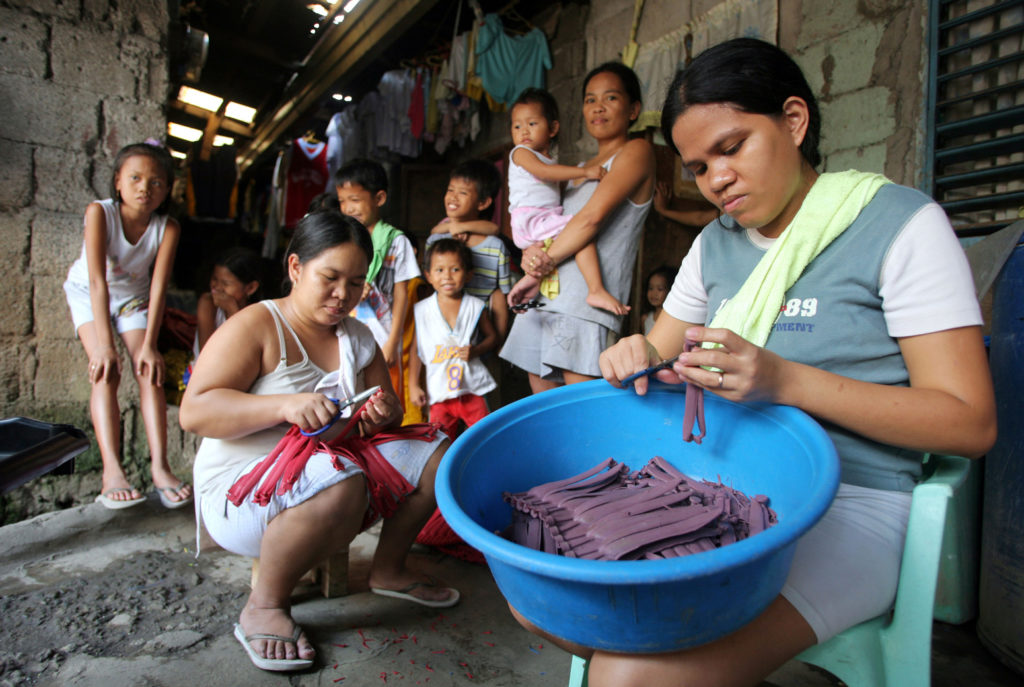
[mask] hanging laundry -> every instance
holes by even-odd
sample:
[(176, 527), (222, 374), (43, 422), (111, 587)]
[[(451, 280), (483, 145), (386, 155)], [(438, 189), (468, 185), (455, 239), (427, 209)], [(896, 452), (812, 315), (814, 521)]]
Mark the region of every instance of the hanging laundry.
[(416, 74), (415, 81), (407, 114), (410, 122), (410, 131), (413, 137), (418, 139), (422, 138), (424, 129), (425, 115), (425, 101), (423, 83), (425, 76), (425, 70), (418, 70)]
[(545, 69), (550, 69), (552, 65), (545, 34), (537, 28), (522, 36), (510, 36), (505, 33), (499, 15), (491, 13), (485, 16), (484, 23), (479, 32), (476, 47), (476, 73), (480, 75), (485, 91), (491, 95), (496, 102), (508, 104), (512, 103), (522, 91), (529, 87), (544, 87)]
[(324, 191), (328, 179), (327, 168), (327, 145), (321, 141), (311, 142), (301, 138), (293, 140), (290, 147), (290, 155), (286, 168), (285, 189), (284, 227), (291, 228), (305, 215), (313, 198)]

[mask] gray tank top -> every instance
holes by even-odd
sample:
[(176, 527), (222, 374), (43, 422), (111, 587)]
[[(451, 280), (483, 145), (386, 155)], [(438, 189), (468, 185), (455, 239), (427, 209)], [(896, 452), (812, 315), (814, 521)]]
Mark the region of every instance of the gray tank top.
[[(646, 203), (637, 204), (626, 198), (605, 220), (596, 240), (602, 276), (606, 289), (621, 302), (627, 302), (631, 285), (640, 235), (647, 215), (652, 205), (653, 196)], [(546, 311), (561, 313), (596, 323), (618, 332), (623, 318), (604, 310), (591, 307), (585, 301), (588, 292), (586, 283), (574, 260), (569, 258), (558, 266), (560, 289), (559, 295), (545, 306)], [(565, 214), (575, 214), (583, 208), (596, 190), (598, 181), (588, 180), (579, 185), (566, 188), (563, 199), (563, 210)], [(602, 166), (610, 170), (616, 156), (612, 156)]]

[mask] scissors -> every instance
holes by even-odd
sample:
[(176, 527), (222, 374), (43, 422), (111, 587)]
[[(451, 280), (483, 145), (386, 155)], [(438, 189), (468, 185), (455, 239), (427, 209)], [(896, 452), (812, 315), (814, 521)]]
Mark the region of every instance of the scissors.
[(513, 306), (510, 309), (515, 312), (520, 313), (532, 308), (537, 308), (544, 307), (544, 303), (535, 298)]
[(308, 437), (318, 436), (330, 428), (340, 418), (343, 411), (350, 406), (364, 402), (374, 395), (381, 387), (378, 385), (365, 390), (346, 400), (341, 400), (328, 397), (333, 403), (337, 404), (337, 411), (333, 418), (324, 426), (311, 432), (300, 430), (301, 434)]
[(677, 358), (671, 358), (662, 361), (652, 366), (632, 374), (621, 380), (620, 384), (624, 387), (641, 377), (645, 376), (649, 376), (654, 374), (661, 370), (671, 368), (674, 363), (676, 362)]

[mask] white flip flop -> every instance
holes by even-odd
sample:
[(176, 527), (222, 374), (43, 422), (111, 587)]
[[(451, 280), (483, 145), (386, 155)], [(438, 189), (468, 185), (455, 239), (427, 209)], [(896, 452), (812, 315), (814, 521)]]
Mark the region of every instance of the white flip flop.
[(432, 581), (428, 582), (420, 581), (411, 584), (399, 590), (390, 590), (371, 587), (371, 591), (375, 594), (387, 597), (409, 601), (432, 608), (447, 608), (456, 605), (460, 599), (460, 593), (455, 588), (447, 587), (449, 594), (448, 598), (439, 600), (431, 600), (418, 597), (408, 593), (419, 587), (437, 588), (441, 588), (436, 582)]
[(295, 644), (298, 651), (298, 640), (302, 633), (301, 628), (296, 624), (292, 637), (268, 634), (255, 633), (247, 636), (240, 624), (236, 623), (234, 627), (234, 635), (245, 649), (250, 659), (255, 666), (263, 670), (280, 672), (301, 670), (311, 667), (314, 659), (271, 659), (260, 656), (250, 644), (251, 640), (265, 640), (286, 642)]

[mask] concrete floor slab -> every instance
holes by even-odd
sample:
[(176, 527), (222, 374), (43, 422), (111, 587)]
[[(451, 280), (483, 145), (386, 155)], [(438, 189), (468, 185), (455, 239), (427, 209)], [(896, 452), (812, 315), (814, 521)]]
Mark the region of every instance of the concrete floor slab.
[[(252, 666), (231, 632), (248, 590), (250, 561), (204, 543), (202, 556), (195, 558), (195, 524), (191, 510), (166, 511), (153, 496), (146, 504), (129, 510), (109, 511), (97, 505), (72, 508), (0, 528), (0, 685), (247, 685), (313, 685), (355, 687), (390, 685), (466, 685), (560, 687), (567, 683), (570, 655), (519, 628), (486, 569), (420, 547), (413, 552), (411, 564), (460, 589), (463, 601), (454, 608), (439, 610), (373, 595), (365, 585), (376, 538), (372, 531), (357, 538), (350, 549), (350, 595), (329, 601), (309, 591), (297, 595), (293, 613), (320, 652), (314, 669), (291, 675), (265, 673)], [(935, 624), (934, 687), (1008, 687), (1022, 682), (981, 647), (970, 628)], [(821, 671), (794, 661), (770, 676), (765, 684), (780, 687), (832, 687), (841, 683)]]

